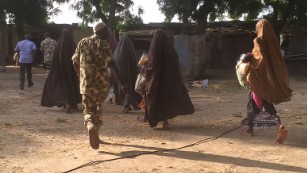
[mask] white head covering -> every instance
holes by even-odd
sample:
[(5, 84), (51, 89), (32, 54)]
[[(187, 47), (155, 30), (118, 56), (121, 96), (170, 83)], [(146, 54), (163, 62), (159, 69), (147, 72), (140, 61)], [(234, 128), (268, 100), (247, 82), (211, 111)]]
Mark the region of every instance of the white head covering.
[(94, 33), (95, 33), (100, 30), (104, 28), (105, 26), (106, 28), (106, 24), (103, 22), (99, 22), (95, 24), (93, 28)]

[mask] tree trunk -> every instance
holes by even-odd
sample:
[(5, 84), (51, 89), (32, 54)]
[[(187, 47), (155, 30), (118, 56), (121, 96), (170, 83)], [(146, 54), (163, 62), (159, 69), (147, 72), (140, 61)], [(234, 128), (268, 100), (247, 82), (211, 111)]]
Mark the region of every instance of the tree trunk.
[(202, 34), (203, 33), (205, 33), (206, 28), (207, 24), (207, 20), (208, 14), (206, 14), (202, 15), (197, 21), (197, 24), (198, 32)]
[(6, 27), (5, 23), (1, 23), (4, 21), (0, 21), (0, 72), (5, 72), (5, 65), (7, 53), (6, 55), (5, 51), (5, 33)]
[[(0, 11), (0, 68), (0, 72), (5, 72), (5, 50), (4, 52), (5, 44), (5, 29), (6, 29), (5, 27), (6, 25), (4, 13), (1, 13)], [(3, 66), (3, 69), (1, 69), (2, 68)]]
[(113, 30), (114, 32), (115, 24), (115, 14), (117, 2), (117, 0), (111, 0), (110, 3), (110, 7), (109, 18), (108, 25), (112, 32)]
[(108, 22), (108, 18), (107, 17), (102, 11), (101, 7), (99, 3), (99, 0), (93, 0), (93, 3), (96, 9), (97, 13), (99, 17), (103, 22), (107, 24)]
[(17, 15), (16, 13), (15, 18), (15, 22), (17, 34), (18, 40), (19, 41), (24, 39), (24, 24), (23, 26), (24, 22), (23, 19), (23, 15), (19, 14)]
[(14, 13), (15, 19), (14, 21), (16, 26), (16, 29), (18, 40), (19, 41), (24, 39), (24, 15), (25, 17), (24, 12), (24, 8), (23, 10), (24, 6), (23, 1), (20, 1), (22, 2), (16, 4), (16, 8), (13, 13)]

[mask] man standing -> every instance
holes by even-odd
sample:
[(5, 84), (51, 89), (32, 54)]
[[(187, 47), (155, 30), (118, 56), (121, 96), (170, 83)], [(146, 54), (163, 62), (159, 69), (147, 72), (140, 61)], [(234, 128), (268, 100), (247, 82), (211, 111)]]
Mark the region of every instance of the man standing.
[(25, 40), (19, 41), (15, 49), (19, 56), (20, 72), (20, 89), (22, 90), (24, 89), (25, 75), (25, 70), (27, 73), (28, 87), (32, 87), (34, 84), (32, 81), (32, 71), (31, 73), (32, 68), (32, 64), (34, 60), (34, 56), (37, 49), (34, 43), (35, 42), (30, 41), (31, 36), (30, 34), (26, 34), (25, 36)]
[[(79, 76), (80, 82), (80, 92), (82, 95), (82, 103), (83, 107), (84, 123), (88, 130), (89, 136), (89, 140), (90, 144), (93, 149), (98, 149), (100, 141), (98, 131), (102, 124), (102, 104), (106, 97), (108, 93), (109, 87), (109, 77), (107, 68), (110, 67), (114, 73), (114, 64), (112, 60), (112, 52), (106, 40), (109, 34), (108, 29), (105, 23), (99, 22), (93, 27), (94, 35), (82, 39), (78, 44), (75, 53), (72, 58), (75, 70)], [(115, 77), (117, 77), (117, 73), (115, 71)]]
[(51, 69), (53, 56), (56, 45), (56, 41), (51, 38), (50, 37), (50, 33), (48, 32), (46, 32), (44, 36), (45, 36), (45, 38), (41, 43), (40, 47), (40, 51), (43, 53), (44, 59), (44, 64), (48, 74), (50, 70)]

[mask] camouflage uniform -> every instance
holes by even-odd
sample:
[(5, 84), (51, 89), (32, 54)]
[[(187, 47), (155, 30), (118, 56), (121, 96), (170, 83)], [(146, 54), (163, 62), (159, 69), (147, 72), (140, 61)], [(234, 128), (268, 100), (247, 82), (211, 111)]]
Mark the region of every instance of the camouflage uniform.
[(80, 92), (82, 95), (82, 102), (84, 110), (83, 113), (86, 126), (87, 122), (92, 122), (95, 126), (100, 127), (102, 124), (101, 118), (102, 114), (102, 104), (106, 97), (108, 93), (109, 87), (109, 77), (107, 67), (107, 63), (111, 61), (112, 54), (107, 41), (102, 39), (99, 35), (95, 35), (82, 39), (78, 44), (75, 53), (72, 58), (73, 62), (80, 65)]
[(46, 66), (47, 69), (50, 69), (52, 65), (52, 61), (54, 52), (56, 45), (56, 41), (52, 39), (49, 37), (46, 38), (46, 39), (42, 41), (40, 47), (40, 51), (44, 53), (44, 62)]

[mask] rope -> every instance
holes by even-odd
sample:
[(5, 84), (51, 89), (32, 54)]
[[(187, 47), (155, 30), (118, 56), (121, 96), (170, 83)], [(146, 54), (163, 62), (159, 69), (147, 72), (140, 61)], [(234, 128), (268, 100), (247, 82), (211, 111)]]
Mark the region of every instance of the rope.
[(227, 134), (232, 132), (242, 127), (240, 125), (222, 133), (219, 135), (215, 137), (211, 137), (203, 139), (194, 143), (186, 145), (181, 147), (168, 149), (164, 149), (152, 151), (144, 152), (127, 156), (124, 156), (116, 158), (104, 160), (92, 161), (74, 168), (67, 171), (61, 173), (69, 173), (82, 168), (84, 167), (96, 165), (107, 162), (111, 162), (112, 161), (125, 159), (129, 158), (133, 158), (144, 155), (148, 155), (161, 152), (161, 153), (166, 152), (177, 150), (178, 150), (195, 146), (204, 143), (216, 140)]

